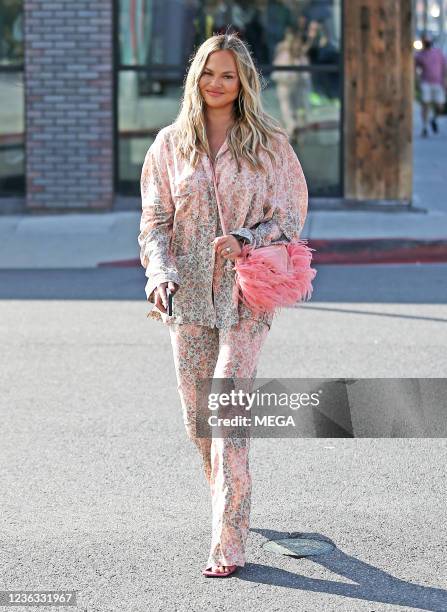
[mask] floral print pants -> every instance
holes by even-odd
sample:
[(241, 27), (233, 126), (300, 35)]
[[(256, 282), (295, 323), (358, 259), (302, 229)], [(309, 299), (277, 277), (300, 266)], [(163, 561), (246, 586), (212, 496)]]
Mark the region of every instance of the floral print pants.
[(210, 485), (212, 508), (212, 530), (211, 547), (206, 567), (213, 565), (245, 565), (245, 547), (248, 534), (252, 484), (249, 468), (249, 458), (250, 438), (218, 437), (197, 437), (196, 432), (196, 381), (202, 378), (238, 378), (255, 380), (259, 355), (270, 328), (265, 322), (247, 318), (240, 318), (238, 324), (225, 328), (210, 327), (197, 324), (173, 324), (169, 327), (184, 423), (189, 437), (197, 447), (202, 459), (205, 473)]

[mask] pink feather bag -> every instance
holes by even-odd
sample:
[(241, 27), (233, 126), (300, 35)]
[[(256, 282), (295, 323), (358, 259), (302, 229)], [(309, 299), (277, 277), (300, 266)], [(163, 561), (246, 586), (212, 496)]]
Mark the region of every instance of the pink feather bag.
[[(307, 240), (300, 240), (286, 244), (272, 244), (268, 246), (255, 248), (251, 245), (244, 245), (240, 254), (235, 261), (235, 290), (240, 296), (242, 301), (255, 313), (269, 312), (273, 313), (277, 308), (290, 306), (298, 302), (310, 299), (313, 290), (312, 283), (317, 271), (311, 267), (312, 253), (313, 249), (307, 246)], [(221, 210), (215, 175), (213, 167), (214, 186), (223, 235), (227, 234)]]

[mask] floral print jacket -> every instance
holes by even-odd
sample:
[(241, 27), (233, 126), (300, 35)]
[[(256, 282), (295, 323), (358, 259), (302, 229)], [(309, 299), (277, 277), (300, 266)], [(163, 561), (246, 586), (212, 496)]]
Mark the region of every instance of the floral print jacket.
[[(169, 323), (194, 323), (221, 328), (236, 325), (240, 317), (262, 320), (270, 327), (273, 315), (269, 313), (255, 314), (238, 298), (235, 282), (234, 262), (215, 254), (212, 242), (222, 231), (214, 190), (212, 162), (206, 154), (202, 154), (196, 169), (175, 154), (174, 147), (177, 135), (173, 123), (161, 129), (146, 154), (141, 173), (142, 212), (138, 240), (141, 263), (148, 279), (145, 290), (148, 300), (154, 304), (154, 291), (161, 282), (173, 281), (180, 287), (173, 297), (173, 313), (171, 317), (154, 307), (147, 317)], [(240, 160), (240, 173), (225, 140), (216, 156), (214, 167), (224, 223), (229, 233), (257, 247), (298, 240), (306, 219), (308, 204), (308, 189), (301, 165), (289, 141), (279, 134), (270, 145), (280, 161), (275, 165), (266, 151), (261, 151), (260, 156), (267, 172), (254, 171), (244, 159)]]

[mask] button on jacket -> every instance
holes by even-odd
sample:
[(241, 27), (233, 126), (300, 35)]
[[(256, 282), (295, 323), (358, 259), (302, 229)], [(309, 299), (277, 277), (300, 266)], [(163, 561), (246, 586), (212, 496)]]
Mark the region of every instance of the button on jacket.
[[(172, 124), (161, 129), (146, 154), (141, 173), (142, 212), (138, 240), (141, 263), (146, 270), (147, 283), (145, 288), (147, 299), (154, 304), (154, 291), (160, 283), (172, 281), (180, 286), (173, 298), (173, 314), (171, 318), (154, 307), (147, 317), (169, 323), (194, 323), (221, 328), (237, 324), (240, 317), (262, 320), (271, 326), (273, 313), (254, 314), (238, 297), (235, 281), (234, 262), (215, 253), (212, 242), (215, 237), (223, 235), (214, 190), (212, 161), (203, 153), (196, 168), (174, 153), (177, 134)], [(275, 165), (266, 151), (260, 151), (260, 158), (267, 172), (251, 168), (245, 159), (240, 159), (240, 172), (225, 139), (213, 163), (224, 222), (227, 232), (256, 247), (298, 240), (306, 219), (308, 204), (308, 189), (301, 165), (291, 145), (285, 136), (278, 134), (270, 147), (279, 161)]]

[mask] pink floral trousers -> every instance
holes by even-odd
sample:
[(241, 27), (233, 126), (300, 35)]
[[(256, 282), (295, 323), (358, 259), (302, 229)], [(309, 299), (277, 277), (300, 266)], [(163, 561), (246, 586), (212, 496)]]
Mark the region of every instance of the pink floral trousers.
[(250, 438), (222, 437), (197, 437), (196, 432), (197, 380), (204, 378), (238, 378), (255, 380), (259, 355), (270, 328), (265, 322), (247, 318), (240, 318), (238, 324), (227, 328), (210, 327), (197, 324), (173, 324), (169, 327), (184, 423), (189, 437), (197, 447), (202, 458), (205, 474), (210, 486), (212, 509), (212, 530), (211, 547), (206, 567), (213, 565), (245, 565), (245, 547), (248, 534), (252, 486), (249, 465)]

